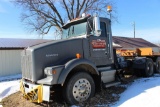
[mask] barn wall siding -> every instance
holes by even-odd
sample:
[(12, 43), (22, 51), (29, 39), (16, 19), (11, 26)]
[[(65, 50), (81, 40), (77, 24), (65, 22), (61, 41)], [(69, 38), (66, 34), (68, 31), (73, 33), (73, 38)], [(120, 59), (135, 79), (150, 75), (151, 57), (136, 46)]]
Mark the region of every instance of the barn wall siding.
[(0, 50), (0, 76), (4, 76), (16, 74), (21, 73), (21, 51), (23, 50)]

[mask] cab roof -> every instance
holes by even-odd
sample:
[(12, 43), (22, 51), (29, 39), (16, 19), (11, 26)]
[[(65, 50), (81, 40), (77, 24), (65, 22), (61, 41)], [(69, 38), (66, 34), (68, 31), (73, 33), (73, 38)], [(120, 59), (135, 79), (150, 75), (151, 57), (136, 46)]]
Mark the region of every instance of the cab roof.
[(91, 17), (91, 15), (88, 15), (88, 16), (80, 18), (78, 18), (74, 19), (67, 23), (62, 26), (63, 29), (66, 29), (72, 25), (79, 24), (80, 23), (87, 22), (87, 19)]

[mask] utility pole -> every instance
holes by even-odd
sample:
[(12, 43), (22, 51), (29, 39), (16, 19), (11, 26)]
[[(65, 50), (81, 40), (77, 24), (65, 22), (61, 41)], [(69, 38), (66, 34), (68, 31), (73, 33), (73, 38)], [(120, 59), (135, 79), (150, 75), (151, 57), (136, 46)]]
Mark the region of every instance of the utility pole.
[(133, 24), (134, 36), (135, 39), (135, 22), (134, 20)]

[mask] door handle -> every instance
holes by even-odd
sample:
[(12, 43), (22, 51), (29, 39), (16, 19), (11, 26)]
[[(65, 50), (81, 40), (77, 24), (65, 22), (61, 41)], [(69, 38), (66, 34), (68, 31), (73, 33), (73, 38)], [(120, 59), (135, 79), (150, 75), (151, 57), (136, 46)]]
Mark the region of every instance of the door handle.
[(105, 52), (105, 55), (108, 55), (108, 52)]

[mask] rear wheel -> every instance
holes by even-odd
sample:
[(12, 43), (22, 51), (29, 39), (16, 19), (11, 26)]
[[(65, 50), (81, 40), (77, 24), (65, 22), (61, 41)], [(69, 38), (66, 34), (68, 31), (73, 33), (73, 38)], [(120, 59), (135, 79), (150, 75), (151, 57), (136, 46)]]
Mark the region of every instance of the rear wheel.
[(156, 70), (156, 73), (160, 73), (160, 57), (157, 57), (156, 64), (156, 68), (155, 66)]
[(153, 60), (149, 58), (147, 58), (146, 61), (144, 72), (144, 76), (147, 77), (149, 77), (153, 75), (154, 71), (154, 67)]
[(63, 94), (66, 101), (70, 104), (77, 104), (78, 102), (82, 102), (87, 100), (94, 95), (95, 91), (95, 84), (93, 78), (87, 73), (83, 72), (79, 72), (79, 73), (74, 74), (65, 85), (63, 93), (64, 91), (64, 94)]

